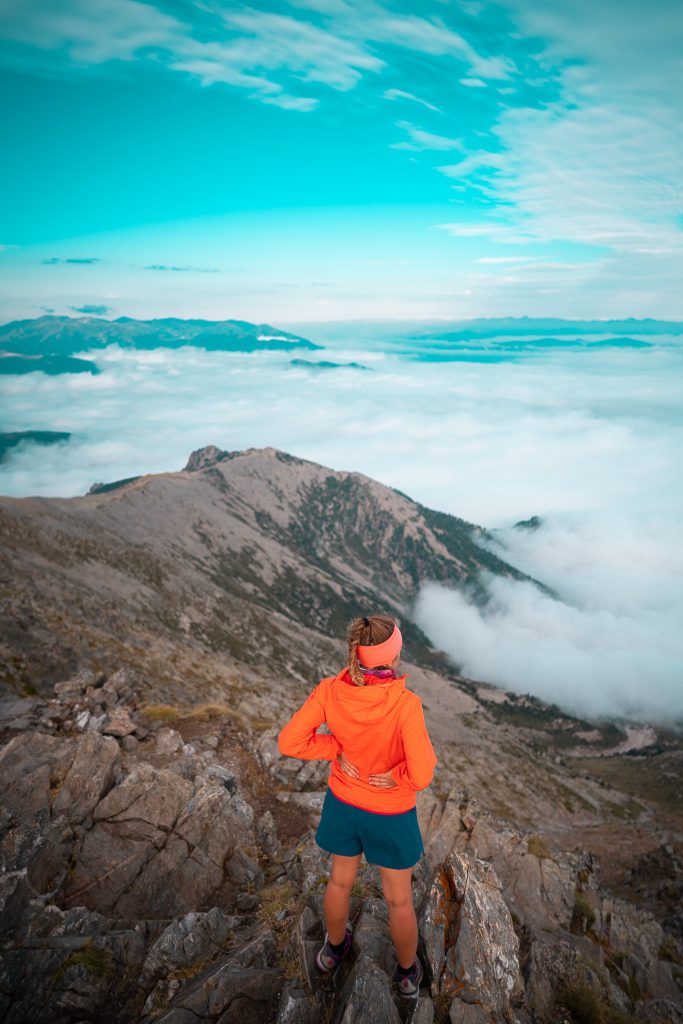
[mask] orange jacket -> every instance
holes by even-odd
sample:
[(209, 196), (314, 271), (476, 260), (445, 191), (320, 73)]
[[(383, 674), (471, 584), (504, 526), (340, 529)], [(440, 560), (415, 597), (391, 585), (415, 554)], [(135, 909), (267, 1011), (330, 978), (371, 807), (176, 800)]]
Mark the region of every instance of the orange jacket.
[[(278, 736), (278, 749), (283, 754), (302, 759), (321, 759), (333, 761), (327, 783), (335, 796), (348, 803), (377, 813), (396, 813), (408, 810), (416, 805), (416, 792), (429, 786), (437, 760), (427, 732), (420, 697), (405, 688), (405, 675), (389, 681), (369, 675), (364, 686), (355, 686), (345, 668), (336, 676), (323, 678)], [(397, 786), (381, 788), (369, 785), (368, 775), (390, 771)], [(341, 750), (358, 769), (360, 777), (355, 779), (341, 771), (336, 759)], [(332, 734), (318, 734), (317, 729), (325, 721)]]

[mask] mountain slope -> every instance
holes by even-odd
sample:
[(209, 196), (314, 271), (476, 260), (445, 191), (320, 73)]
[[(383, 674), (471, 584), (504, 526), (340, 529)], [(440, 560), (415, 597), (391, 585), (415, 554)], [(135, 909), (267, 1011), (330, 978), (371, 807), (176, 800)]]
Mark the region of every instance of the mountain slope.
[[(29, 591), (39, 611), (36, 625), (21, 632), (21, 647), (9, 640), (7, 681), (26, 682), (39, 688), (54, 681), (40, 635), (48, 620), (60, 648), (74, 651), (63, 670), (77, 662), (83, 628), (91, 633), (92, 650), (106, 668), (112, 655), (120, 659), (119, 638), (138, 636), (143, 647), (182, 641), (237, 665), (252, 666), (267, 659), (272, 671), (291, 670), (309, 676), (311, 662), (299, 657), (292, 639), (304, 632), (323, 665), (331, 647), (338, 649), (347, 621), (364, 609), (385, 608), (403, 619), (407, 656), (419, 663), (446, 666), (410, 618), (411, 606), (421, 584), (432, 579), (470, 588), (483, 598), (482, 570), (522, 578), (519, 572), (478, 545), (486, 532), (455, 517), (428, 510), (411, 499), (360, 474), (335, 472), (271, 448), (229, 453), (210, 446), (192, 454), (183, 472), (144, 476), (103, 487), (84, 497), (0, 499), (0, 530), (9, 580), (18, 593)], [(16, 617), (16, 604), (5, 615)], [(46, 665), (44, 679), (36, 665)]]

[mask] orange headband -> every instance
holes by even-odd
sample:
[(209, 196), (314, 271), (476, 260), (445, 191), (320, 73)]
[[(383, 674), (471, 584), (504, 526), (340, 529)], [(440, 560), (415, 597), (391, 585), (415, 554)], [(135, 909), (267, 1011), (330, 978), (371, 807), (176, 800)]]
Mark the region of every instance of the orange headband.
[(364, 667), (371, 668), (386, 664), (390, 664), (400, 652), (402, 647), (402, 636), (398, 626), (394, 624), (394, 629), (389, 638), (380, 644), (372, 645), (357, 645), (357, 658)]

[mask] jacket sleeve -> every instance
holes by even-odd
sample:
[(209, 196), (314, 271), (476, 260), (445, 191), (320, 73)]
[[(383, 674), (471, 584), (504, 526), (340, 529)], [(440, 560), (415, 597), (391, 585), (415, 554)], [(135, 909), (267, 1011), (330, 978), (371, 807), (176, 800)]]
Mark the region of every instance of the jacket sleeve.
[(326, 719), (324, 703), (324, 679), (312, 692), (302, 706), (282, 729), (278, 737), (278, 748), (281, 754), (307, 760), (321, 759), (330, 761), (335, 760), (342, 747), (332, 734), (317, 734), (317, 729)]
[(401, 726), (401, 737), (406, 758), (393, 768), (391, 774), (396, 783), (405, 785), (416, 791), (424, 790), (430, 785), (437, 760), (427, 730), (421, 703), (417, 702)]

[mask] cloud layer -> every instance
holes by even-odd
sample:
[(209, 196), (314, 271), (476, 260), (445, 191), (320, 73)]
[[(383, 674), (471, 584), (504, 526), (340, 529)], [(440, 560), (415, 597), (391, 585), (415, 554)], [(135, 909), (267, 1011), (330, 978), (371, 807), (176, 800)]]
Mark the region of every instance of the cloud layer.
[[(337, 469), (361, 471), (434, 507), (494, 529), (504, 557), (554, 589), (560, 600), (552, 600), (524, 585), (492, 581), (493, 603), (485, 610), (473, 608), (459, 595), (426, 586), (416, 612), (426, 631), (469, 674), (523, 692), (532, 692), (578, 713), (623, 715), (660, 720), (683, 715), (683, 652), (678, 638), (683, 599), (681, 488), (683, 443), (680, 391), (683, 357), (680, 339), (648, 337), (651, 349), (523, 349), (497, 362), (429, 362), (419, 356), (428, 345), (410, 340), (400, 325), (377, 327), (308, 330), (311, 340), (328, 345), (315, 359), (362, 363), (372, 370), (293, 368), (289, 353), (223, 354), (189, 349), (128, 352), (114, 347), (97, 354), (101, 375), (7, 377), (3, 383), (3, 430), (47, 429), (73, 431), (70, 444), (15, 453), (4, 469), (0, 490), (7, 494), (83, 494), (93, 482), (182, 468), (191, 450), (211, 442), (228, 449), (272, 445)], [(513, 529), (514, 522), (537, 514), (546, 524), (535, 533)], [(409, 333), (425, 334), (426, 325), (415, 325)]]

